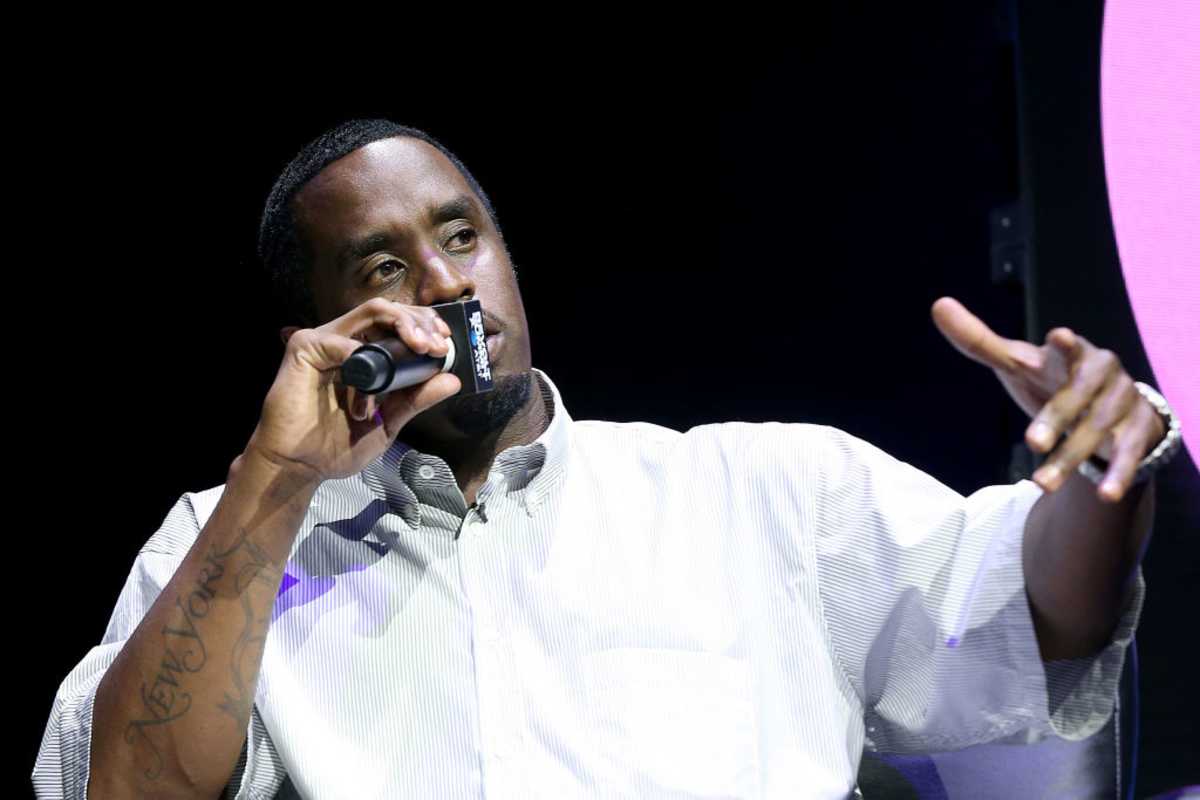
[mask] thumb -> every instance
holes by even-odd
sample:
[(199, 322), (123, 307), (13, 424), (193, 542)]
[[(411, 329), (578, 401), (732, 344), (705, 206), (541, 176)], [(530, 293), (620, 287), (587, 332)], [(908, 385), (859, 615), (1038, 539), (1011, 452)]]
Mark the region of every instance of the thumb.
[(279, 333), (282, 344), (286, 347), (292, 335), (294, 335), (297, 331), (301, 329), (299, 326), (289, 325), (280, 329)]
[(325, 372), (338, 368), (358, 349), (363, 345), (362, 341), (331, 332), (314, 329), (302, 329), (292, 333), (288, 338), (285, 357), (308, 364), (319, 372)]
[(999, 370), (1010, 371), (1020, 366), (1036, 366), (1028, 362), (1037, 357), (1035, 348), (1027, 343), (1007, 339), (996, 334), (992, 329), (955, 299), (950, 297), (942, 297), (935, 302), (931, 309), (933, 320), (938, 329), (961, 353), (977, 362)]
[(397, 433), (415, 416), (442, 401), (458, 393), (462, 387), (460, 379), (451, 373), (439, 373), (421, 384), (388, 393), (380, 404), (379, 412), (383, 420), (385, 431), (390, 435)]

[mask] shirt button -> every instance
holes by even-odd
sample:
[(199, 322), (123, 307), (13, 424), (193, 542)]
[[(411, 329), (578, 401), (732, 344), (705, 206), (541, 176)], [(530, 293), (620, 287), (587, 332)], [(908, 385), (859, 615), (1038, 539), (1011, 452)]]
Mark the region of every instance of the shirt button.
[(427, 480), (432, 479), (435, 475), (435, 471), (433, 467), (427, 464), (419, 467), (418, 473), (421, 478)]

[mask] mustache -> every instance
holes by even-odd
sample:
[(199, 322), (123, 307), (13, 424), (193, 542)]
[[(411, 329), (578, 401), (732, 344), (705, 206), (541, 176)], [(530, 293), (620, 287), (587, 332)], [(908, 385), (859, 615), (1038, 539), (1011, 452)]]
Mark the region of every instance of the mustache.
[(498, 332), (503, 332), (507, 326), (500, 318), (485, 308), (481, 306), (481, 311), (486, 329)]

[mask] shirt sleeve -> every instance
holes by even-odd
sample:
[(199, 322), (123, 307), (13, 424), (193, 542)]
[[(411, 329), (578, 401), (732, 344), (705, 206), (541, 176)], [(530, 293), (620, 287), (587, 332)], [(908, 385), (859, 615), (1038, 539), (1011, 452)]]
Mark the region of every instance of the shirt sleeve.
[[(124, 645), (167, 584), (199, 534), (200, 528), (190, 494), (184, 494), (168, 513), (161, 527), (141, 549), (125, 582), (100, 645), (93, 647), (66, 677), (57, 692), (31, 777), (37, 798), (83, 800), (89, 777), (93, 706), (98, 685)], [(227, 798), (270, 797), (286, 777), (255, 705), (252, 711), (246, 744), (223, 796)]]
[(1022, 558), (1024, 523), (1043, 490), (1031, 481), (986, 487), (964, 497), (921, 471), (844, 432), (823, 426), (808, 426), (820, 430), (811, 472), (814, 502), (812, 516), (819, 591), (831, 650), (851, 690), (863, 707), (867, 748), (900, 753), (946, 751), (1004, 738), (1034, 741), (1048, 734), (1078, 740), (1097, 732), (1110, 718), (1127, 647), (1139, 617), (1145, 587), (1140, 573), (1110, 643), (1093, 658), (1045, 663), (1041, 659), (1027, 598)]

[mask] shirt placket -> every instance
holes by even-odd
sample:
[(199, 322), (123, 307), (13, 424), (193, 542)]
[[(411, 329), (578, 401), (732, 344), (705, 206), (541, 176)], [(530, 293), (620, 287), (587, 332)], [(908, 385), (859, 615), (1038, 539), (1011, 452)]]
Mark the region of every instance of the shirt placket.
[(485, 796), (489, 798), (518, 798), (524, 796), (519, 765), (522, 737), (521, 729), (520, 694), (515, 674), (511, 638), (506, 634), (502, 608), (507, 555), (503, 544), (501, 500), (503, 476), (496, 473), (479, 490), (476, 503), (465, 516), (459, 535), (461, 573), (463, 588), (471, 607), (472, 633), (480, 731), (480, 744)]

